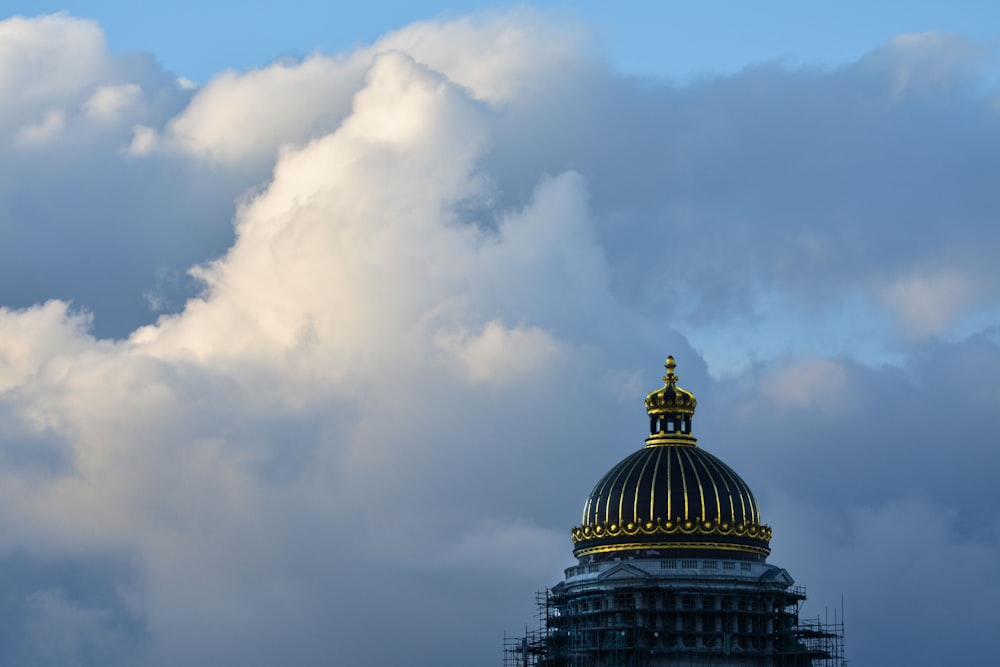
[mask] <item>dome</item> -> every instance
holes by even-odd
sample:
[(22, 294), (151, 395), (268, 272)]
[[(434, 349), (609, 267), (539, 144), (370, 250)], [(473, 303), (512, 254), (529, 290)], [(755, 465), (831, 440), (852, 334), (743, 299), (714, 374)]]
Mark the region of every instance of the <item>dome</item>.
[(691, 422), (697, 404), (693, 394), (676, 386), (675, 361), (668, 356), (663, 388), (648, 395), (646, 405), (650, 420), (650, 433), (645, 446), (617, 464), (596, 483), (584, 506), (581, 526), (573, 529), (574, 555), (602, 557), (653, 552), (661, 556), (698, 557), (708, 555), (729, 559), (762, 560), (768, 555), (771, 529), (762, 523), (759, 507), (749, 487), (729, 466), (697, 445), (691, 430)]

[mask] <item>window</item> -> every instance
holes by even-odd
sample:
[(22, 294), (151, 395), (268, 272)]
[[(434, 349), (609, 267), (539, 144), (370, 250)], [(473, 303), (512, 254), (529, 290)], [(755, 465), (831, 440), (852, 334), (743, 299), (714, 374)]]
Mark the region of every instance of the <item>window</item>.
[(696, 569), (698, 566), (698, 560), (681, 560), (681, 567), (683, 568), (692, 569)]
[(662, 569), (677, 569), (677, 561), (673, 559), (667, 560), (661, 560), (660, 565)]
[(742, 562), (741, 565), (741, 571), (745, 572), (749, 572), (751, 569), (751, 564), (748, 562)]
[(635, 608), (635, 598), (633, 594), (629, 593), (617, 593), (614, 597), (614, 607), (617, 609), (630, 609)]
[(702, 563), (702, 569), (718, 569), (718, 565), (719, 565), (718, 561), (712, 560), (703, 560)]
[(736, 568), (736, 563), (732, 561), (724, 561), (723, 564), (723, 569), (728, 570), (735, 570)]

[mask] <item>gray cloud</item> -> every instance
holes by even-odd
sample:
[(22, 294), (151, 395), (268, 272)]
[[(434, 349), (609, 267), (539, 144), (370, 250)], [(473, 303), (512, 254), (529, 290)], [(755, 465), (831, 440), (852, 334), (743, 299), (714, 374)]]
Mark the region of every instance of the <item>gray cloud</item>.
[(138, 598), (136, 564), (122, 553), (87, 553), (62, 556), (57, 558), (34, 555), (21, 551), (9, 551), (2, 557), (3, 571), (1, 583), (4, 593), (0, 607), (0, 616), (4, 621), (4, 641), (0, 643), (0, 653), (6, 663), (47, 665), (128, 664), (138, 656), (147, 640), (145, 620), (137, 606)]

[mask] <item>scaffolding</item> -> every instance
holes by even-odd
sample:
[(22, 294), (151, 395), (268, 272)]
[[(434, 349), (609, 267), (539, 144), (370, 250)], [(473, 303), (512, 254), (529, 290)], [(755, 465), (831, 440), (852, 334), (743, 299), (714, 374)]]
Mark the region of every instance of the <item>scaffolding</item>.
[(678, 590), (647, 585), (632, 585), (600, 590), (566, 592), (552, 588), (536, 593), (538, 627), (519, 637), (504, 637), (504, 667), (664, 667), (672, 665), (782, 667), (846, 667), (843, 648), (843, 615), (834, 613), (834, 620), (799, 619), (799, 608), (806, 595), (799, 586), (780, 591), (720, 591), (716, 589), (692, 589)]

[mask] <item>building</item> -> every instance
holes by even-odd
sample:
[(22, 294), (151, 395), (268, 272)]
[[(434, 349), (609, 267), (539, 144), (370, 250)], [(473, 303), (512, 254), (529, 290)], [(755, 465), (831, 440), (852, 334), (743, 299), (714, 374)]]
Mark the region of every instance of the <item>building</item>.
[(693, 394), (677, 386), (674, 358), (668, 356), (663, 386), (645, 399), (651, 432), (643, 447), (614, 466), (597, 482), (584, 505), (581, 524), (571, 530), (577, 564), (566, 569), (564, 580), (538, 595), (539, 629), (505, 641), (504, 667), (545, 667), (786, 666), (843, 666), (843, 617), (835, 612), (833, 622), (807, 621), (798, 616), (805, 592), (784, 569), (768, 562), (771, 528), (763, 522), (758, 504), (748, 485), (728, 465), (698, 446), (691, 426), (697, 403)]

